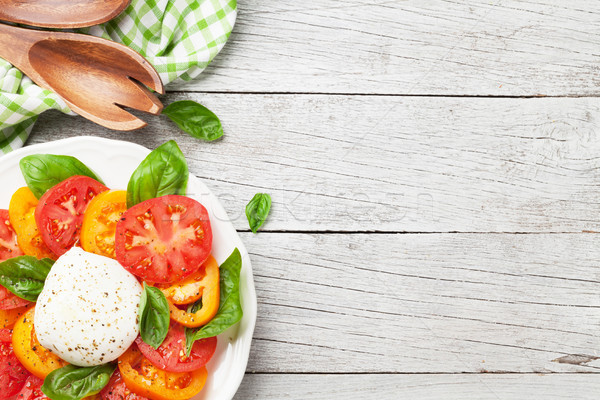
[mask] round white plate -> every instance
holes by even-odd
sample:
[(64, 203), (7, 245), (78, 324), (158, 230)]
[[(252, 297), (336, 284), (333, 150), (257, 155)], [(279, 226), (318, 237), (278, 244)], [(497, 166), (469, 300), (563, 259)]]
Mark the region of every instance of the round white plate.
[[(244, 376), (249, 356), (251, 341), (256, 321), (257, 303), (249, 255), (221, 204), (208, 188), (197, 178), (190, 174), (188, 186), (188, 195), (203, 204), (209, 212), (213, 234), (213, 244), (212, 253), (220, 265), (236, 247), (240, 250), (243, 260), (240, 289), (244, 315), (241, 322), (219, 336), (218, 346), (215, 356), (207, 366), (209, 373), (207, 383), (203, 391), (193, 400), (232, 400)], [(133, 143), (92, 137), (77, 137), (25, 147), (0, 158), (0, 208), (7, 209), (12, 195), (17, 189), (26, 185), (19, 167), (19, 160), (25, 156), (35, 154), (47, 154), (68, 155), (76, 157), (93, 170), (109, 188), (126, 190), (130, 176), (144, 158), (149, 154), (150, 150)]]

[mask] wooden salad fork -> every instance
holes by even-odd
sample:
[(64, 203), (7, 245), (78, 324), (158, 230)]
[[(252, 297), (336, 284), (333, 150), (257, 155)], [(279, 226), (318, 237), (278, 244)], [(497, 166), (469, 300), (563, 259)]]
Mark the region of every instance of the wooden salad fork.
[(159, 93), (164, 94), (162, 81), (153, 66), (138, 53), (124, 45), (100, 38), (76, 33), (33, 30), (0, 24), (0, 56), (8, 61), (42, 87), (55, 92), (62, 97), (70, 108), (77, 113), (105, 127), (116, 130), (134, 130), (147, 125), (144, 121), (122, 109), (126, 107), (158, 115), (162, 109), (162, 103), (146, 86)]
[(73, 28), (93, 26), (110, 20), (120, 14), (128, 5), (131, 0), (0, 0), (0, 20), (40, 27), (55, 28)]

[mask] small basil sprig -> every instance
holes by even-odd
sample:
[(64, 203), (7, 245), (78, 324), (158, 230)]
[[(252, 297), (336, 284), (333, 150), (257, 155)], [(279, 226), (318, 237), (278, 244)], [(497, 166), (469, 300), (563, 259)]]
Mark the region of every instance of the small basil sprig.
[(53, 400), (79, 400), (85, 397), (99, 393), (108, 383), (116, 367), (114, 364), (107, 364), (91, 367), (78, 367), (70, 364), (54, 371), (47, 375), (41, 388), (42, 392), (48, 397)]
[(166, 195), (185, 195), (187, 190), (188, 177), (189, 175), (187, 163), (183, 154), (175, 141), (171, 140), (160, 146), (149, 154), (141, 163), (133, 173), (128, 184), (127, 191), (127, 204), (128, 208), (146, 200), (159, 197)]
[(219, 119), (212, 111), (198, 103), (190, 100), (173, 102), (164, 108), (162, 113), (164, 114), (177, 124), (180, 129), (194, 137), (208, 141), (213, 141), (223, 136), (223, 130), (222, 125)]
[(75, 157), (60, 155), (40, 154), (23, 157), (20, 161), (19, 165), (27, 185), (36, 197), (39, 199), (46, 191), (70, 177), (78, 175), (88, 176), (102, 183), (101, 179), (90, 169)]
[(237, 247), (224, 263), (220, 267), (220, 303), (218, 311), (214, 318), (203, 327), (196, 329), (186, 328), (185, 332), (186, 338), (186, 351), (188, 356), (190, 355), (194, 342), (198, 340), (219, 335), (227, 329), (240, 321), (243, 316), (243, 311), (240, 299), (240, 275), (242, 264), (242, 257)]
[(26, 300), (34, 302), (36, 301), (44, 286), (45, 280), (54, 262), (52, 259), (46, 258), (39, 260), (32, 256), (21, 256), (9, 259), (0, 263), (0, 284), (17, 296)]
[(269, 214), (271, 206), (271, 197), (269, 194), (261, 193), (257, 193), (246, 206), (246, 214), (249, 224), (250, 228), (253, 233), (257, 233), (258, 229), (263, 225)]
[(144, 283), (144, 289), (140, 300), (139, 313), (139, 325), (141, 338), (146, 343), (156, 349), (160, 346), (166, 337), (169, 329), (170, 317), (169, 305), (164, 294), (157, 288), (149, 286)]

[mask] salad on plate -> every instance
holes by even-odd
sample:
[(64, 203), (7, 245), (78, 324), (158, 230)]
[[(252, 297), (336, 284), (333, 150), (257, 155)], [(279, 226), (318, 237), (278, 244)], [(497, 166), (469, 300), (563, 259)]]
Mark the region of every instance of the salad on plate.
[(100, 176), (75, 157), (49, 154), (33, 154), (20, 159), (19, 165), (27, 185), (14, 192), (7, 210), (0, 210), (0, 389), (0, 400), (78, 400), (83, 398), (109, 400), (189, 400), (201, 393), (209, 375), (206, 366), (217, 350), (217, 336), (238, 323), (243, 315), (240, 294), (241, 255), (237, 247), (220, 266), (212, 255), (213, 235), (209, 213), (201, 203), (186, 195), (189, 174), (186, 160), (175, 142), (169, 141), (149, 154), (134, 171), (125, 190), (116, 190), (105, 186)]

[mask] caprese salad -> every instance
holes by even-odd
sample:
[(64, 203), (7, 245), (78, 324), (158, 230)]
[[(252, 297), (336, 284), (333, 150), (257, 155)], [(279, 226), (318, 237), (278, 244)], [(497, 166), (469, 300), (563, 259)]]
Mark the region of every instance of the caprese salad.
[(203, 205), (186, 195), (188, 175), (187, 163), (176, 143), (171, 140), (153, 151), (133, 173), (126, 190), (110, 190), (99, 177), (79, 160), (68, 156), (42, 154), (24, 157), (19, 163), (27, 185), (13, 194), (8, 210), (0, 210), (0, 400), (78, 400), (83, 398), (109, 400), (188, 400), (201, 392), (207, 379), (206, 365), (215, 353), (218, 335), (242, 319), (239, 285), (242, 258), (237, 248), (220, 267), (211, 255), (213, 236), (208, 212)]

